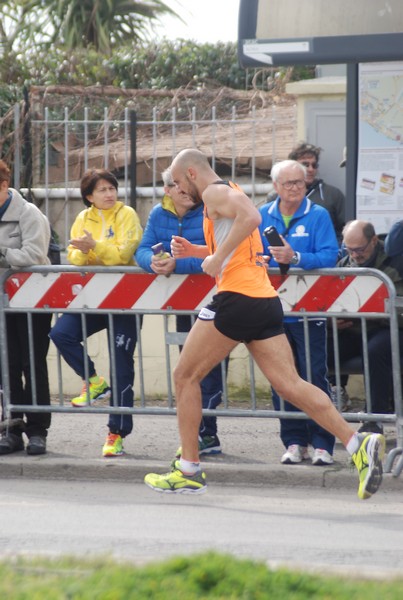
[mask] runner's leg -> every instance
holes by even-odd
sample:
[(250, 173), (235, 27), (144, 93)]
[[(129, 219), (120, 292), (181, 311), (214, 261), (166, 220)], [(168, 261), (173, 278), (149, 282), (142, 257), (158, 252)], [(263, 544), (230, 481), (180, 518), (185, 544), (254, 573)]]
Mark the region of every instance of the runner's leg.
[(296, 370), (291, 350), (286, 336), (282, 334), (268, 339), (251, 341), (247, 346), (263, 373), (280, 395), (303, 411), (325, 429), (337, 437), (346, 447), (354, 431), (342, 417), (332, 403), (330, 399), (322, 390), (300, 378)]
[(174, 371), (178, 422), (181, 441), (183, 459), (193, 462), (198, 462), (198, 435), (202, 412), (200, 382), (215, 365), (221, 362), (238, 343), (220, 333), (215, 327), (213, 321), (206, 321), (198, 319), (190, 331), (180, 355), (178, 364)]

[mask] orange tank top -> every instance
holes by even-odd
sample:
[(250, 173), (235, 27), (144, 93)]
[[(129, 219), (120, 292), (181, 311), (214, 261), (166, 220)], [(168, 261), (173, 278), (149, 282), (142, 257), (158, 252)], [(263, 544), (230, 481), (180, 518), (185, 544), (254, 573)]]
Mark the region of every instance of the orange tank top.
[[(226, 259), (220, 273), (216, 278), (217, 292), (230, 291), (257, 298), (266, 297), (274, 297), (278, 295), (271, 283), (267, 273), (266, 267), (260, 264), (258, 253), (262, 254), (263, 248), (259, 232), (257, 228), (248, 236), (239, 245)], [(226, 239), (233, 224), (233, 219), (222, 218), (210, 220), (205, 206), (203, 226), (206, 243), (210, 253), (213, 254), (216, 248)], [(222, 181), (235, 189), (242, 191), (236, 183)]]

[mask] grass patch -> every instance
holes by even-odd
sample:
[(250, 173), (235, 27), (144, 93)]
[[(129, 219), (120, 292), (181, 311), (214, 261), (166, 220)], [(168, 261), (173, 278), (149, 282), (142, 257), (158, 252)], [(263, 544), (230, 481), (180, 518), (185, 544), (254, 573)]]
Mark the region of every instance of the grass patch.
[(319, 576), (284, 570), (270, 570), (262, 563), (210, 552), (185, 558), (179, 557), (162, 563), (139, 567), (102, 560), (85, 561), (68, 558), (53, 560), (40, 559), (30, 560), (21, 558), (0, 562), (0, 597), (4, 600), (192, 600), (200, 599), (287, 600), (400, 600), (403, 596), (403, 580), (387, 581), (363, 581)]

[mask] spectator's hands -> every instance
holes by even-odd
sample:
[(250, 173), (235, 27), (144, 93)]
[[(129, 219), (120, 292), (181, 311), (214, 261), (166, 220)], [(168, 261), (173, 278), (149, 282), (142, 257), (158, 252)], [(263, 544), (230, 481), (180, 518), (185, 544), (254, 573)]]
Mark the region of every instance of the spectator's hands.
[(153, 256), (152, 258), (150, 267), (156, 274), (161, 275), (168, 275), (175, 271), (176, 261), (171, 255), (167, 258), (158, 258), (157, 256)]
[(95, 248), (96, 242), (93, 238), (91, 233), (84, 229), (84, 234), (82, 237), (69, 240), (69, 244), (78, 249), (85, 254), (86, 254), (91, 250)]
[(294, 251), (288, 242), (284, 238), (281, 234), (280, 236), (285, 246), (269, 246), (270, 253), (277, 262), (283, 264), (289, 264), (294, 255)]
[(346, 329), (352, 326), (353, 326), (353, 321), (349, 320), (341, 319), (336, 319), (336, 323), (337, 329), (341, 330)]

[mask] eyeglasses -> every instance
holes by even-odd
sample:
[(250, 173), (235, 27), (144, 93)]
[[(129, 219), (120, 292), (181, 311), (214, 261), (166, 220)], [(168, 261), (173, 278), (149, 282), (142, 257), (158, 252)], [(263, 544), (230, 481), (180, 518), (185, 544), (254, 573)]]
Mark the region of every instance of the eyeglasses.
[(312, 167), (313, 169), (317, 169), (319, 165), (319, 163), (315, 161), (314, 162), (306, 161), (301, 161), (300, 164), (301, 164), (307, 168)]
[(295, 186), (299, 189), (301, 189), (305, 187), (305, 183), (304, 179), (300, 179), (296, 180), (291, 180), (283, 182), (279, 182), (284, 188), (285, 189), (289, 191), (290, 190)]
[(364, 246), (353, 248), (347, 247), (349, 246), (344, 245), (345, 250), (350, 254), (353, 254), (360, 255), (364, 253), (368, 247), (372, 240), (372, 237)]

